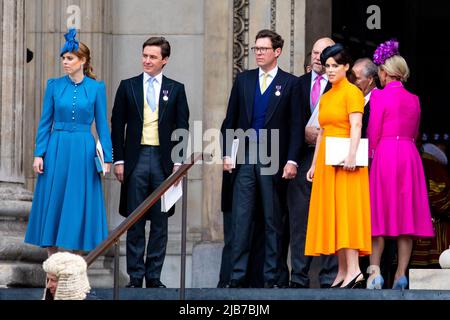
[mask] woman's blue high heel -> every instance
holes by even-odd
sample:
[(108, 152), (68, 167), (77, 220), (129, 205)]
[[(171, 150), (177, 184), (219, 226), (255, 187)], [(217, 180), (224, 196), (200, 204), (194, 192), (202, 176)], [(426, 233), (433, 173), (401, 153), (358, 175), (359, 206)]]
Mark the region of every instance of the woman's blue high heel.
[(370, 275), (367, 281), (366, 288), (369, 289), (382, 289), (384, 283), (384, 279), (380, 273), (380, 269), (378, 265), (370, 265), (367, 269), (367, 273)]
[(407, 287), (408, 283), (406, 276), (401, 276), (398, 280), (394, 281), (394, 283), (392, 289), (403, 290)]
[(370, 283), (368, 281), (367, 285), (367, 289), (382, 289), (384, 282), (384, 280), (381, 274), (379, 274), (375, 276)]

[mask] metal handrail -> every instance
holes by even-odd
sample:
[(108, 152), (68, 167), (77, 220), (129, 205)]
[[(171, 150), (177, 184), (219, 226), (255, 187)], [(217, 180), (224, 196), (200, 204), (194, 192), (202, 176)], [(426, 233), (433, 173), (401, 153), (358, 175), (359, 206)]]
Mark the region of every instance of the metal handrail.
[[(203, 153), (193, 153), (190, 157), (177, 171), (173, 173), (155, 190), (117, 227), (111, 232), (107, 238), (103, 241), (85, 257), (88, 267), (101, 255), (105, 253), (111, 246), (115, 245), (115, 261), (114, 294), (114, 298), (118, 299), (118, 271), (119, 265), (118, 261), (119, 257), (118, 253), (120, 237), (140, 219), (162, 196), (172, 185), (185, 175), (190, 168), (198, 161), (203, 159)], [(187, 191), (187, 180), (185, 176), (183, 182), (182, 235), (182, 241), (181, 245), (182, 249), (181, 258), (180, 295), (180, 299), (184, 300), (185, 282), (185, 271), (186, 243), (185, 245), (186, 239)]]

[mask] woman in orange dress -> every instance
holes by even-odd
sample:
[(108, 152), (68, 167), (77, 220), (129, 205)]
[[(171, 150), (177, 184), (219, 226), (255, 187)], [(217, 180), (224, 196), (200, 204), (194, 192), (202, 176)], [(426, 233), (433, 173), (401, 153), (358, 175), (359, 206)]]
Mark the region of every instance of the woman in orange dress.
[[(320, 133), (316, 145), (313, 161), (310, 169), (307, 174), (307, 179), (313, 182), (308, 221), (305, 249), (305, 254), (312, 256), (338, 254), (338, 273), (331, 287), (352, 288), (364, 288), (364, 278), (359, 266), (359, 256), (371, 254), (371, 220), (368, 173), (368, 167), (356, 167), (356, 151), (360, 141), (364, 103), (364, 98), (360, 90), (348, 81), (346, 75), (352, 62), (349, 55), (341, 44), (336, 44), (325, 49), (321, 55), (321, 62), (325, 67), (328, 78), (332, 85), (331, 89), (321, 97), (319, 108)], [(325, 166), (325, 149), (326, 137), (343, 137), (350, 138), (350, 148), (349, 153), (343, 161), (343, 166)]]

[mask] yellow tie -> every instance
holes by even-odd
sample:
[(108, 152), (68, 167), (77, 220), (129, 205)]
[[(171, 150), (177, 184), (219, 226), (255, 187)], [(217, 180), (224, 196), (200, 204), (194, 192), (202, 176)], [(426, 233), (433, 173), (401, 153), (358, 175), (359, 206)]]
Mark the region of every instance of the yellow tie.
[(268, 73), (264, 73), (263, 76), (262, 84), (261, 88), (261, 92), (264, 93), (267, 87), (267, 79), (269, 75)]

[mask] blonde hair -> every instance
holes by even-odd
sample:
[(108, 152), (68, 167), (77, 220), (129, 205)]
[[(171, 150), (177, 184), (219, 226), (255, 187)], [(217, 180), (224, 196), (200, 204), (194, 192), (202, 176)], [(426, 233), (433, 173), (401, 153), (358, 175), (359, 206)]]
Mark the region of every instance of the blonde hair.
[(91, 65), (91, 61), (90, 50), (85, 44), (80, 41), (79, 43), (79, 47), (77, 51), (73, 51), (73, 55), (74, 54), (80, 59), (85, 58), (86, 61), (83, 66), (83, 71), (85, 75), (93, 79), (96, 79), (96, 75), (93, 71), (93, 69)]
[(394, 55), (386, 60), (380, 67), (390, 76), (398, 79), (403, 82), (406, 82), (410, 74), (409, 68), (405, 60), (402, 56), (398, 55)]
[(58, 282), (54, 298), (54, 300), (84, 300), (87, 293), (91, 290), (87, 276), (87, 265), (85, 261), (82, 257), (72, 253), (66, 252), (59, 252), (50, 256), (43, 264), (43, 268), (46, 273), (50, 273), (56, 275)]

